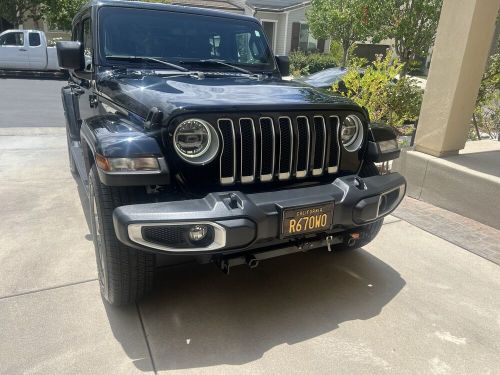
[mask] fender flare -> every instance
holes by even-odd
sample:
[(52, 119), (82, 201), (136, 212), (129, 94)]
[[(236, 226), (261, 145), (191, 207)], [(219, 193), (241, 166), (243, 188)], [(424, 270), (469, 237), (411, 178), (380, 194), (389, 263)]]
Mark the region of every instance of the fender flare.
[(87, 172), (89, 172), (94, 162), (95, 155), (98, 154), (106, 158), (124, 158), (157, 157), (161, 168), (160, 173), (152, 175), (124, 173), (105, 173), (99, 169), (99, 175), (102, 182), (107, 185), (114, 186), (162, 185), (170, 183), (169, 169), (160, 146), (155, 136), (156, 132), (146, 132), (128, 119), (115, 114), (104, 114), (89, 118), (82, 122), (80, 133)]
[(368, 144), (365, 159), (370, 162), (384, 162), (396, 159), (400, 156), (401, 151), (398, 144), (396, 131), (390, 126), (384, 124), (374, 123), (369, 124)]

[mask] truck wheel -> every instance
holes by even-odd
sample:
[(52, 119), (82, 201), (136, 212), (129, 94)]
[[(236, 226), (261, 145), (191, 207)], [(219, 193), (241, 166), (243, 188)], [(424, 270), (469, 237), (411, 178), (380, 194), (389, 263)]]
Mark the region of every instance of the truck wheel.
[[(372, 223), (364, 226), (359, 227), (360, 238), (354, 242), (353, 246), (349, 246), (346, 244), (340, 244), (334, 247), (335, 250), (342, 251), (355, 249), (360, 248), (366, 245), (372, 241), (376, 237), (380, 230), (382, 226), (384, 218), (382, 218)], [(362, 168), (359, 174), (360, 177), (369, 177), (376, 176), (380, 174), (377, 168), (374, 163), (364, 163)]]
[(107, 186), (101, 183), (94, 164), (89, 174), (89, 193), (91, 228), (95, 250), (101, 294), (111, 305), (125, 305), (137, 301), (152, 288), (156, 258), (154, 254), (148, 253), (125, 246), (117, 239), (114, 229), (112, 215), (115, 208), (124, 205), (136, 203), (138, 195), (136, 190), (132, 188)]

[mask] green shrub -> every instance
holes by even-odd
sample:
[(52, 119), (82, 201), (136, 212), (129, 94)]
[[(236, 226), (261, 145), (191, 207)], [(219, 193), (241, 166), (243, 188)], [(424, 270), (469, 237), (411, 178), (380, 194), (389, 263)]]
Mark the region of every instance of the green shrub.
[(338, 66), (338, 58), (331, 54), (313, 53), (305, 53), (301, 51), (296, 51), (289, 54), (290, 64), (290, 71), (293, 76), (300, 76), (305, 75), (312, 74), (325, 69)]
[(343, 51), (341, 43), (338, 41), (333, 40), (330, 44), (330, 54), (339, 64), (340, 65), (341, 60), (342, 62), (343, 55)]
[[(343, 80), (348, 92), (343, 94), (367, 109), (370, 115), (371, 121), (386, 123), (396, 128), (402, 134), (410, 132), (412, 127), (403, 126), (409, 122), (415, 122), (418, 117), (422, 100), (423, 91), (411, 77), (405, 77), (398, 80), (399, 75), (404, 65), (396, 59), (392, 61), (392, 55), (388, 54), (384, 59), (380, 55), (376, 61), (360, 71), (361, 67), (359, 63), (351, 65)], [(338, 86), (334, 85), (333, 90), (338, 92)]]
[(477, 98), (474, 116), (479, 131), (485, 132), (490, 134), (496, 138), (500, 132), (500, 53), (499, 49), (500, 43), (500, 37), (497, 42), (497, 52), (489, 57), (485, 71), (483, 75)]

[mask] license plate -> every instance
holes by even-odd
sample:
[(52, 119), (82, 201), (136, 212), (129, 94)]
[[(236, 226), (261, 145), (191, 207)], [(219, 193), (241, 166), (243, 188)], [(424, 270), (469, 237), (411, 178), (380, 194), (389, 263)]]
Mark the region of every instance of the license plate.
[(328, 229), (331, 227), (333, 220), (333, 210), (334, 204), (331, 202), (329, 203), (301, 207), (287, 208), (283, 210), (282, 221), (282, 236), (285, 237), (323, 231)]

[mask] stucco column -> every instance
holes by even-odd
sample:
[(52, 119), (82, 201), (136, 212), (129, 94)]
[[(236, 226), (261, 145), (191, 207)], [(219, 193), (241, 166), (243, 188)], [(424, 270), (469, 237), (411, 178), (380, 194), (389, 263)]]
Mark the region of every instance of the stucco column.
[(415, 150), (436, 156), (444, 156), (458, 153), (465, 145), (470, 121), (474, 107), (480, 83), (490, 48), (496, 19), (500, 5), (500, 0), (444, 0), (439, 23), (428, 79), (415, 140)]

